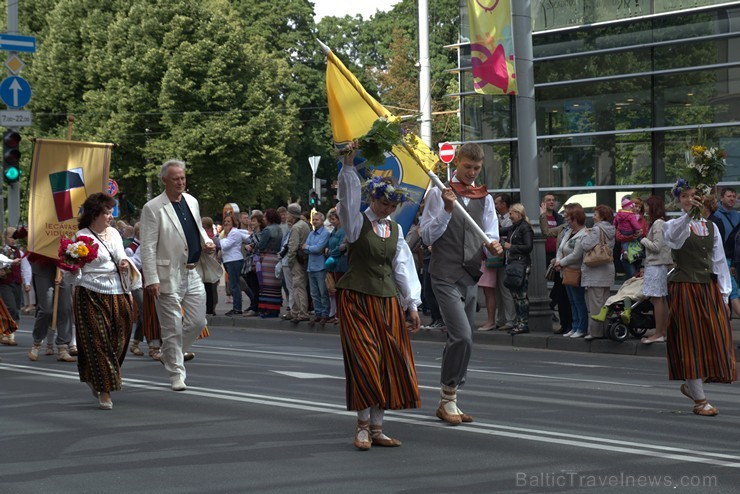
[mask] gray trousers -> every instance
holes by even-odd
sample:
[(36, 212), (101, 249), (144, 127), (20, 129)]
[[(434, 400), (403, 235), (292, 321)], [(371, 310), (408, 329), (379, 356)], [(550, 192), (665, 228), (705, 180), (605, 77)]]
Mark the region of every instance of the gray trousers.
[[(37, 312), (33, 330), (33, 337), (34, 343), (39, 343), (46, 338), (52, 319), (54, 292), (55, 288), (54, 281), (56, 274), (56, 267), (37, 263), (31, 263), (34, 288), (37, 300)], [(72, 340), (72, 309), (71, 288), (69, 284), (63, 281), (59, 284), (59, 292), (57, 312), (57, 327), (55, 345), (68, 345)]]
[(588, 332), (591, 336), (599, 338), (604, 337), (606, 323), (593, 320), (589, 316), (598, 314), (610, 295), (610, 287), (587, 287), (586, 294), (586, 301), (589, 314), (588, 323)]
[(443, 352), (441, 372), (441, 384), (450, 387), (458, 387), (464, 384), (467, 370), (472, 351), (472, 335), (475, 324), (475, 316), (478, 287), (476, 281), (467, 272), (457, 282), (451, 283), (431, 274), (431, 283), (443, 319), (447, 330), (447, 341)]
[(5, 304), (11, 316), (16, 322), (20, 322), (20, 312), (23, 302), (22, 286), (13, 282), (9, 284), (4, 284), (0, 285), (0, 296)]

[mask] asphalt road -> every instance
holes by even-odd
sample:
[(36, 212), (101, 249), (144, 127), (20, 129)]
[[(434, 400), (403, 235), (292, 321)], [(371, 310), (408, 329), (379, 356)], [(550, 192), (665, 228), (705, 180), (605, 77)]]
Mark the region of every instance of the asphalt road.
[(230, 493), (253, 492), (287, 493), (610, 492), (737, 492), (740, 481), (739, 423), (740, 393), (736, 385), (707, 385), (708, 398), (721, 411), (718, 417), (699, 417), (691, 414), (691, 404), (667, 378), (664, 359), (479, 345), (475, 348), (466, 385), (458, 397), (461, 408), (477, 419), (471, 424), (451, 428), (434, 417), (437, 402), (441, 343), (417, 340), (414, 345), (422, 395), (422, 409), (387, 413), (384, 431), (404, 442), (402, 448), (356, 451), (352, 444), (355, 416), (344, 409), (344, 373), (338, 336), (288, 331), (210, 327), (213, 336), (196, 344), (197, 358), (188, 364), (187, 392), (172, 392), (161, 364), (129, 354), (124, 364), (125, 390), (113, 394), (114, 410), (99, 411), (87, 387), (79, 382), (75, 365), (42, 356), (35, 364), (25, 357), (30, 344), (30, 319), (24, 318), (16, 347), (0, 347), (0, 451), (4, 452), (0, 470), (0, 493)]

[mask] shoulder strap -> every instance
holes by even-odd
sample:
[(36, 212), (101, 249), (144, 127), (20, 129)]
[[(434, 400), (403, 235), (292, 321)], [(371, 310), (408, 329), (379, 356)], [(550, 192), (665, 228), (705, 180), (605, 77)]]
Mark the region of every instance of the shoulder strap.
[(95, 236), (95, 237), (99, 242), (99, 243), (103, 245), (108, 252), (115, 266), (120, 279), (121, 279), (122, 285), (123, 287), (123, 283), (121, 274), (120, 269), (116, 260), (111, 251), (108, 247), (106, 243), (90, 228), (87, 229)]

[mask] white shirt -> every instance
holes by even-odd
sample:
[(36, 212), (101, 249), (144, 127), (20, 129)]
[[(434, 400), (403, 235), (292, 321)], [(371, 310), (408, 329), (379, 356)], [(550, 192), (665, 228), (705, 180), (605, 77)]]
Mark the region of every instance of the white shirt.
[(689, 213), (684, 213), (681, 217), (667, 221), (664, 225), (663, 229), (664, 241), (666, 245), (672, 249), (680, 249), (683, 245), (690, 235), (692, 225), (699, 236), (703, 237), (708, 235), (707, 228), (712, 227), (714, 231), (712, 257), (712, 272), (717, 275), (719, 287), (725, 301), (727, 303), (731, 289), (731, 284), (730, 273), (727, 264), (720, 234), (718, 228), (713, 222), (704, 220), (693, 220)]
[(84, 228), (76, 233), (75, 237), (81, 235), (89, 237), (98, 245), (98, 257), (77, 271), (64, 273), (65, 279), (71, 284), (81, 286), (98, 293), (109, 294), (124, 294), (117, 268), (117, 262), (123, 259), (127, 260), (133, 265), (132, 261), (126, 256), (121, 237), (116, 228), (106, 227), (107, 239), (104, 245), (88, 228)]
[[(439, 188), (434, 187), (427, 191), (424, 202), (424, 211), (420, 223), (420, 231), (423, 242), (427, 245), (431, 245), (444, 234), (452, 216), (451, 212), (446, 212), (444, 208), (444, 202), (441, 196), (442, 192)], [(494, 201), (490, 194), (485, 199), (484, 212), (482, 222), (482, 230), (488, 237), (489, 243), (493, 240), (499, 240), (499, 227), (497, 214), (495, 210)], [(465, 206), (469, 205), (470, 198), (462, 197), (462, 200)], [(487, 256), (491, 256), (488, 249), (482, 248)], [(453, 177), (452, 182), (460, 182), (457, 177)]]
[[(362, 200), (362, 190), (359, 176), (354, 166), (344, 165), (338, 174), (338, 203), (337, 212), (342, 226), (345, 230), (347, 241), (351, 243), (356, 241), (360, 235), (363, 223), (363, 213), (371, 222), (380, 219), (370, 208), (361, 213), (360, 208)], [(404, 309), (410, 308), (415, 309), (421, 305), (421, 287), (411, 251), (404, 239), (404, 232), (399, 224), (399, 237), (392, 263), (394, 281), (401, 295), (401, 303)], [(377, 227), (379, 236), (386, 236), (387, 223), (383, 224), (378, 223)], [(390, 221), (388, 217), (383, 219)]]

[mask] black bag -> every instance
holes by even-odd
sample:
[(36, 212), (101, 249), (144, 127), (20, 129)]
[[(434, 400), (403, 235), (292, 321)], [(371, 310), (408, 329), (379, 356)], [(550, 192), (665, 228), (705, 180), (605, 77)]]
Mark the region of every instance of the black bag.
[(505, 275), (503, 283), (505, 287), (511, 290), (517, 290), (521, 289), (524, 283), (527, 272), (527, 265), (521, 262), (511, 261), (505, 266)]

